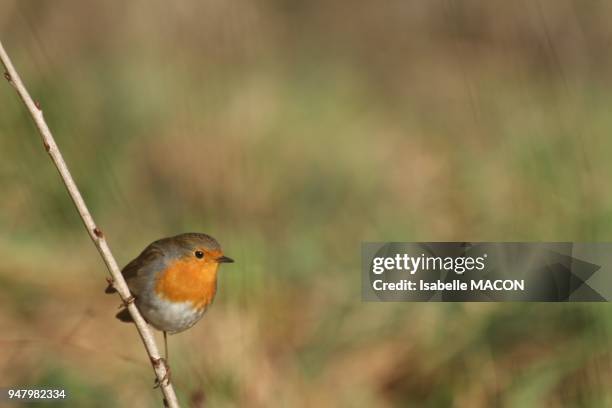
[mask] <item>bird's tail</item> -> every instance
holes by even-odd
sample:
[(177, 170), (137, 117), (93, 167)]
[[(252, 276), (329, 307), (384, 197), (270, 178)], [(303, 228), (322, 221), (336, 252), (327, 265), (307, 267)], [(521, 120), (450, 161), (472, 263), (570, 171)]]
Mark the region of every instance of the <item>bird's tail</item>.
[(133, 320), (127, 308), (125, 308), (116, 314), (116, 318), (120, 321), (130, 323), (128, 322), (133, 322)]
[[(122, 310), (117, 313), (115, 317), (119, 320), (123, 322), (133, 322), (133, 320), (127, 308), (123, 308)], [(117, 291), (114, 287), (113, 283), (111, 279), (107, 279), (108, 285), (105, 290), (106, 295), (107, 294), (112, 294), (117, 292)]]

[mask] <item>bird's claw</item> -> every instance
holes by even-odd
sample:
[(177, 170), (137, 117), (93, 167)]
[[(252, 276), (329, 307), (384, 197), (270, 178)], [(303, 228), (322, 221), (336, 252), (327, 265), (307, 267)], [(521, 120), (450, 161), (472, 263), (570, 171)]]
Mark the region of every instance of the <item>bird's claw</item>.
[(151, 359), (151, 360), (153, 364), (156, 368), (163, 364), (165, 368), (165, 374), (161, 380), (160, 382), (159, 378), (155, 378), (154, 387), (152, 388), (159, 388), (164, 382), (167, 386), (170, 382), (170, 367), (167, 362), (166, 359), (160, 357), (160, 358), (155, 359)]

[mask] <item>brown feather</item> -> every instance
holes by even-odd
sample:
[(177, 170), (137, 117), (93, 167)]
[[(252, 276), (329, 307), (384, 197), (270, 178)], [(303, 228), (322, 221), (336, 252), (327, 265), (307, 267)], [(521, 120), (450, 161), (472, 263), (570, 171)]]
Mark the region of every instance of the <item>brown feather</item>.
[[(156, 245), (157, 241), (147, 247), (143, 252), (124, 267), (121, 272), (128, 285), (129, 288), (133, 295), (138, 295), (143, 285), (142, 279), (145, 275), (142, 274), (143, 266), (152, 264), (154, 262), (159, 258), (163, 257), (163, 251)], [(116, 293), (116, 290), (110, 283), (104, 292), (108, 294)]]

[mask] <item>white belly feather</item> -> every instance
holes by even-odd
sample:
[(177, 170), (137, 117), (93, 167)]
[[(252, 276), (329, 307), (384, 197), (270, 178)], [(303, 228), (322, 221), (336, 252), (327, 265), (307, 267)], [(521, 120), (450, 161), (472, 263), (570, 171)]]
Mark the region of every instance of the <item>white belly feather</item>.
[(171, 302), (155, 296), (148, 304), (138, 305), (147, 322), (157, 329), (171, 333), (176, 333), (187, 329), (193, 326), (201, 318), (208, 307), (204, 307), (198, 310), (194, 307), (192, 302)]

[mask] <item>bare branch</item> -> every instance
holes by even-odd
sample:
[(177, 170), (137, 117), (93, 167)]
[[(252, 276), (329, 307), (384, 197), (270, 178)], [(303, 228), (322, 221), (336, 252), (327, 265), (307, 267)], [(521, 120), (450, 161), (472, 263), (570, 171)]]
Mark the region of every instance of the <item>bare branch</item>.
[(165, 399), (164, 403), (170, 408), (174, 408), (179, 406), (175, 392), (168, 379), (166, 364), (160, 364), (161, 357), (150, 329), (138, 310), (129, 291), (128, 287), (112, 254), (102, 231), (95, 223), (75, 183), (51, 132), (46, 124), (40, 104), (32, 99), (22, 82), (3, 46), (0, 41), (0, 59), (6, 71), (3, 75), (15, 89), (28, 110), (40, 133), (45, 149), (50, 156), (57, 169), (80, 216), (91, 238), (103, 259), (112, 277), (114, 286), (134, 321), (139, 334), (143, 342), (158, 380)]

